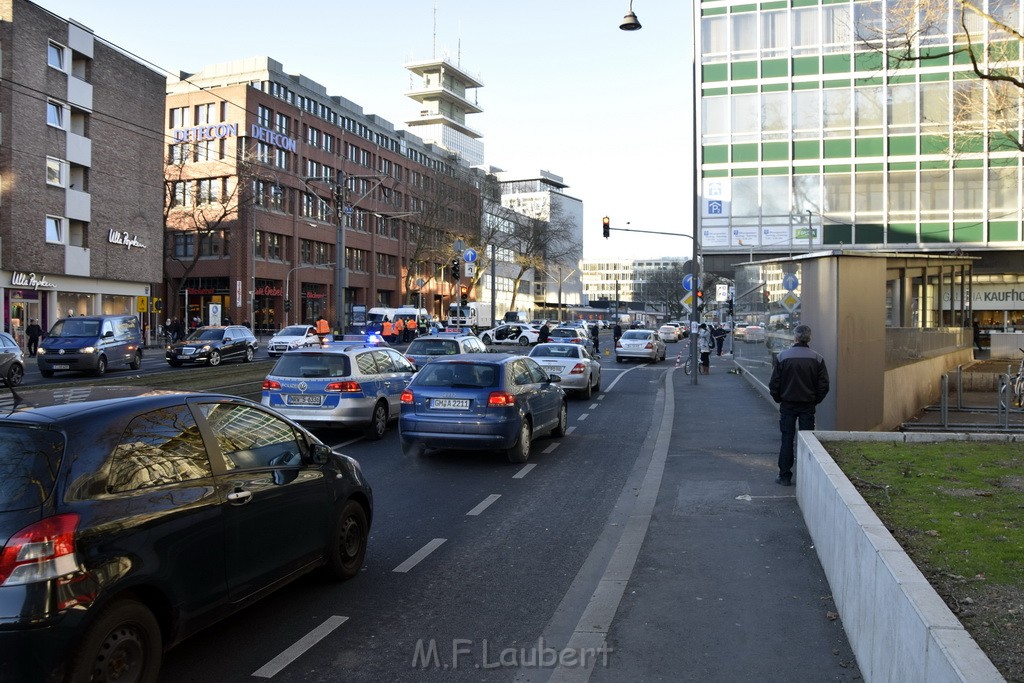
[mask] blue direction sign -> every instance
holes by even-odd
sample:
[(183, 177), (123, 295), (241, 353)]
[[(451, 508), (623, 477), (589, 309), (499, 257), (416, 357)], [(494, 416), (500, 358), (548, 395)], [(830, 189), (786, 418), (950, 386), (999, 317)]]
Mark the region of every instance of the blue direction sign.
[(464, 251), (463, 256), (463, 260), (467, 263), (472, 263), (476, 261), (478, 256), (477, 252), (473, 248), (469, 248)]
[(692, 273), (684, 276), (682, 280), (682, 285), (685, 291), (693, 291), (693, 277)]
[(795, 274), (790, 273), (790, 274), (785, 275), (782, 281), (783, 288), (788, 291), (792, 291), (796, 289), (799, 285), (799, 280)]

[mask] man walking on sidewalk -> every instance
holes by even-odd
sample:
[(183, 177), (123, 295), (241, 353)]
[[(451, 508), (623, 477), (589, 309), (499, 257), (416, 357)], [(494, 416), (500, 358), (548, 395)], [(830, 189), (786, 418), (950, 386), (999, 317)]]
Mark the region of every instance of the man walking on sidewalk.
[(829, 375), (822, 356), (808, 347), (811, 337), (811, 327), (801, 324), (794, 329), (794, 346), (779, 354), (769, 382), (769, 390), (772, 397), (780, 406), (781, 447), (778, 462), (780, 472), (775, 482), (788, 487), (792, 482), (792, 467), (794, 463), (794, 443), (798, 424), (800, 430), (814, 430), (816, 406), (827, 396), (829, 389)]

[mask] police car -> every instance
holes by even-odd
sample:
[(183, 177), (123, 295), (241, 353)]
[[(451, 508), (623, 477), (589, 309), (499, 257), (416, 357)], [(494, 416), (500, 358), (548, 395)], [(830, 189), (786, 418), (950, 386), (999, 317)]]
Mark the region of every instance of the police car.
[(365, 428), (368, 437), (375, 440), (384, 437), (388, 423), (398, 418), (401, 394), (416, 370), (412, 363), (396, 350), (369, 342), (340, 342), (326, 343), (320, 348), (305, 348), (284, 352), (263, 382), (261, 403), (300, 423), (316, 423), (326, 426)]

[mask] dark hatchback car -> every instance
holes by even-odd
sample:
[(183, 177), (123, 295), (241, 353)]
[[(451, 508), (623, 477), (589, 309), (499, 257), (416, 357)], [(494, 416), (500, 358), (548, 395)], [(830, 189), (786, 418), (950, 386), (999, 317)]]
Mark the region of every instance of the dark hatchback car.
[(548, 433), (559, 438), (566, 433), (568, 417), (565, 393), (559, 385), (560, 376), (547, 374), (533, 358), (516, 355), (487, 353), (464, 355), (434, 360), (421, 369), (401, 394), (400, 437), (403, 453), (421, 455), (429, 448), (446, 448), (468, 450), (504, 451), (510, 462), (521, 463), (528, 459), (533, 438)]
[(372, 492), (355, 461), (334, 451), (301, 427), (250, 401), (225, 395), (126, 387), (84, 387), (69, 393), (66, 389), (12, 392), (0, 397), (0, 633), (0, 679), (16, 681), (155, 681), (165, 648), (249, 604), (278, 587), (316, 568), (338, 581), (354, 577), (363, 563), (372, 514)]
[(233, 360), (240, 360), (244, 362), (252, 362), (259, 343), (250, 330), (242, 325), (234, 326), (206, 326), (197, 328), (183, 340), (167, 346), (165, 356), (168, 363), (176, 367), (186, 363), (205, 363), (211, 366), (218, 366), (222, 361)]

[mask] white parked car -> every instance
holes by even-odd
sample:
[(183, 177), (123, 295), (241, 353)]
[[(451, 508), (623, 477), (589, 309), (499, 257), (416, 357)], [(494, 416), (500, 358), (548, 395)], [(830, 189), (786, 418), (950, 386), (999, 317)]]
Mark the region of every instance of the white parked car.
[(539, 335), (539, 328), (529, 324), (521, 323), (507, 323), (484, 331), (479, 334), (480, 339), (487, 345), (496, 344), (517, 344), (523, 346), (537, 343)]
[(670, 324), (664, 324), (658, 329), (658, 334), (664, 342), (678, 342), (681, 338), (681, 331), (678, 326)]
[(548, 374), (557, 374), (561, 379), (560, 386), (566, 391), (577, 391), (585, 398), (590, 398), (593, 392), (600, 390), (601, 374), (601, 363), (591, 353), (589, 349), (580, 344), (551, 342), (539, 344), (533, 347), (528, 355), (536, 361)]
[(277, 357), (287, 351), (299, 348), (314, 347), (320, 346), (321, 342), (319, 337), (316, 333), (315, 327), (311, 325), (291, 325), (277, 332), (269, 341), (267, 345), (269, 357)]

